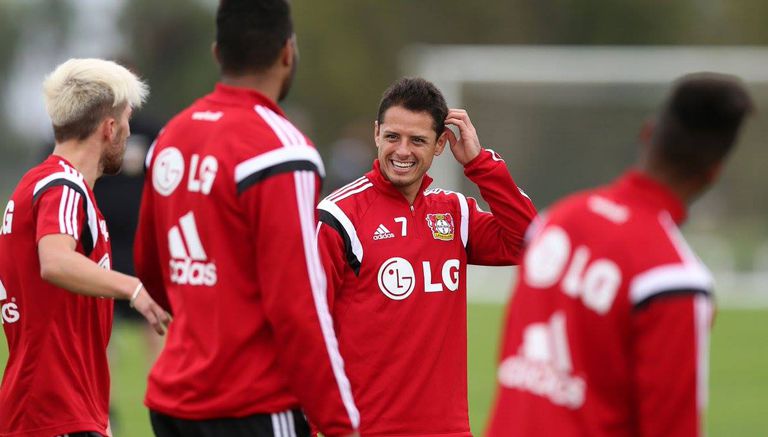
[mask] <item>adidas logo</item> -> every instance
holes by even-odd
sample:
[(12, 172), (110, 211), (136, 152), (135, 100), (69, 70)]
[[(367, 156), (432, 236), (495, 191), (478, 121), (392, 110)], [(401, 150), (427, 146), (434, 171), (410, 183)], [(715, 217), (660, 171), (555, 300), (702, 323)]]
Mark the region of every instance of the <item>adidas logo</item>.
[(190, 211), (179, 219), (179, 224), (171, 228), (168, 233), (168, 243), (171, 256), (170, 265), (170, 279), (172, 283), (183, 285), (199, 285), (214, 286), (217, 281), (216, 264), (207, 262), (207, 256), (200, 239), (193, 213)]
[(393, 238), (396, 236), (388, 230), (383, 224), (380, 224), (376, 231), (375, 232), (373, 238), (373, 240), (379, 240)]

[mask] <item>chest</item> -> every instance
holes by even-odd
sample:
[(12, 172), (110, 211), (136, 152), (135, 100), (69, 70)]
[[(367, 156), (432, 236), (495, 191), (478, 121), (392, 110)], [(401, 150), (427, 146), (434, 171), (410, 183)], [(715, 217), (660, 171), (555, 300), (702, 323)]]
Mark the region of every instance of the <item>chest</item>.
[(426, 293), (455, 292), (460, 289), (465, 275), (466, 253), (461, 235), (464, 218), (457, 203), (446, 201), (434, 201), (416, 202), (413, 206), (381, 198), (371, 206), (359, 224), (357, 231), (364, 253), (360, 276), (371, 279), (386, 297), (393, 300), (404, 300), (417, 291)]

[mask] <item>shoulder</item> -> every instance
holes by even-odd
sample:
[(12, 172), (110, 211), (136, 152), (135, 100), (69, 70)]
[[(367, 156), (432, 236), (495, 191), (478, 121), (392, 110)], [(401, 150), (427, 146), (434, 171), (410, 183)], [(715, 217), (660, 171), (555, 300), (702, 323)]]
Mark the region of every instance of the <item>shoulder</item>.
[(54, 187), (63, 186), (73, 190), (87, 199), (89, 191), (82, 174), (63, 160), (58, 160), (54, 157), (48, 159), (39, 165), (30, 170), (23, 178), (27, 184), (31, 186), (33, 199), (36, 200), (45, 192)]
[(368, 209), (378, 196), (371, 182), (365, 175), (338, 189), (322, 200), (317, 206), (319, 221), (336, 231), (343, 240), (346, 254), (347, 261), (354, 271), (358, 274), (363, 258), (363, 245), (358, 235), (358, 226)]
[(709, 294), (713, 287), (713, 279), (711, 273), (695, 254), (668, 213), (662, 212), (653, 215), (649, 214), (640, 215), (634, 220), (632, 232), (634, 239), (633, 262), (635, 273), (629, 285), (629, 297), (633, 304), (639, 305), (661, 294), (680, 291)]
[(327, 219), (334, 218), (338, 221), (342, 222), (347, 221), (351, 224), (358, 221), (365, 213), (373, 202), (378, 196), (372, 182), (364, 175), (347, 184), (331, 193), (318, 204), (317, 208), (320, 212), (321, 222), (324, 216)]

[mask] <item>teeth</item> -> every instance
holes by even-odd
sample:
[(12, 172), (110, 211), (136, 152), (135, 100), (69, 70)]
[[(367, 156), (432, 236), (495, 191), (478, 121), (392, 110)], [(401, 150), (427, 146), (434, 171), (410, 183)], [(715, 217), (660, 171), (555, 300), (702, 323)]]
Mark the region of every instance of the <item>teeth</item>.
[(404, 169), (409, 168), (415, 165), (415, 163), (413, 162), (403, 162), (391, 160), (392, 163), (395, 167)]

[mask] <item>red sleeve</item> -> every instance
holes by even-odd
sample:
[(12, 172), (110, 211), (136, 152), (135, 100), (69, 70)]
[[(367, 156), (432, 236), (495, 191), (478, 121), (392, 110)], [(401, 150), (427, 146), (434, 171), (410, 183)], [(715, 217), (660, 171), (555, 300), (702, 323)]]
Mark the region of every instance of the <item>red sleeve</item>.
[(464, 170), (466, 176), (479, 187), (483, 199), (489, 204), (491, 212), (485, 212), (480, 210), (475, 199), (468, 198), (469, 229), (467, 246), (468, 260), (469, 264), (490, 265), (503, 265), (518, 264), (523, 247), (525, 232), (536, 213), (535, 207), (530, 199), (514, 182), (503, 160), (494, 151), (483, 149), (480, 154), (467, 164)]
[(359, 425), (359, 416), (353, 401), (349, 382), (344, 372), (326, 296), (326, 278), (318, 253), (316, 234), (315, 208), (319, 192), (319, 179), (316, 173), (308, 171), (294, 171), (275, 174), (250, 187), (239, 196), (251, 224), (251, 234), (259, 254), (254, 261), (266, 315), (274, 332), (280, 364), (288, 373), (292, 390), (298, 398), (308, 417), (327, 436), (351, 433)]
[(148, 170), (145, 179), (136, 233), (134, 243), (134, 250), (133, 255), (136, 274), (154, 300), (172, 314), (172, 308), (165, 287), (163, 272), (157, 242), (154, 220), (155, 215), (151, 177), (151, 170)]
[(47, 188), (36, 194), (34, 207), (36, 211), (36, 242), (46, 235), (55, 234), (66, 234), (79, 241), (84, 226), (87, 226), (84, 206), (86, 202), (81, 192), (67, 185), (58, 185)]
[(345, 256), (345, 248), (343, 239), (336, 229), (322, 222), (318, 224), (318, 242), (319, 252), (327, 279), (327, 291), (329, 307), (332, 311), (336, 295), (344, 278), (345, 270), (349, 268)]
[(634, 310), (632, 325), (633, 333), (632, 351), (633, 355), (635, 400), (637, 404), (639, 435), (644, 437), (672, 435), (682, 437), (702, 436), (702, 413), (706, 405), (707, 391), (708, 341), (712, 312), (711, 301), (707, 295), (674, 292), (659, 295)]

